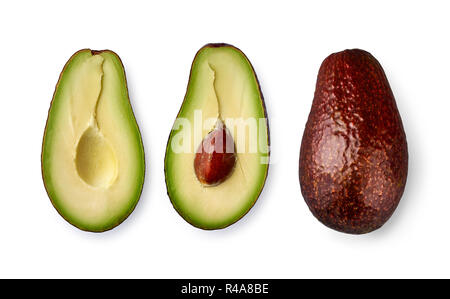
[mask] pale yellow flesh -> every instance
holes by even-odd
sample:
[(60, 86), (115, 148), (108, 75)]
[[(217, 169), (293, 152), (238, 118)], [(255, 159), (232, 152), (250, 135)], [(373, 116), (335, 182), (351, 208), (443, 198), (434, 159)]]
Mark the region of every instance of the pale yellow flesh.
[[(174, 135), (168, 146), (183, 142), (179, 137), (183, 135), (182, 130), (191, 130), (191, 153), (174, 153), (168, 150), (166, 160), (166, 177), (170, 194), (175, 206), (179, 212), (195, 225), (206, 228), (218, 228), (228, 225), (240, 218), (254, 204), (262, 188), (268, 167), (267, 163), (268, 153), (258, 148), (258, 141), (267, 145), (268, 137), (266, 123), (259, 123), (260, 118), (264, 120), (265, 114), (257, 82), (250, 65), (242, 53), (232, 49), (222, 48), (205, 49), (198, 56), (194, 65), (188, 92), (179, 117), (188, 119), (191, 124), (190, 128), (185, 128)], [(228, 179), (216, 186), (205, 186), (200, 183), (195, 174), (193, 163), (196, 151), (201, 141), (213, 128), (218, 116), (222, 119), (230, 130), (238, 152), (235, 169)], [(203, 127), (202, 134), (195, 139), (194, 128), (195, 110), (201, 110), (203, 121)], [(250, 134), (249, 126), (245, 127), (245, 123), (254, 121), (256, 126), (254, 131)], [(228, 124), (229, 120), (234, 122), (235, 128)], [(244, 128), (240, 133), (237, 127)], [(259, 129), (263, 134), (258, 136)]]
[(122, 81), (110, 54), (104, 53), (93, 55), (89, 51), (81, 54), (76, 63), (74, 62), (69, 73), (65, 75), (64, 84), (58, 98), (58, 107), (51, 125), (51, 139), (48, 146), (48, 154), (45, 158), (45, 171), (51, 174), (51, 186), (54, 204), (66, 218), (83, 227), (101, 228), (107, 223), (115, 221), (121, 213), (125, 213), (131, 199), (136, 194), (136, 186), (141, 180), (140, 166), (142, 156), (134, 134), (130, 134), (130, 118), (118, 103), (124, 101), (122, 93), (118, 92), (119, 87), (126, 90), (126, 86), (118, 86)]

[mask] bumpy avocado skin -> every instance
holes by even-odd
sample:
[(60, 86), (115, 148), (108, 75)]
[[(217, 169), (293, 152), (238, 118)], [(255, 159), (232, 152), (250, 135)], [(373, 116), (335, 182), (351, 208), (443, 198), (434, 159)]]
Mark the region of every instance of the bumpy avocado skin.
[(326, 226), (345, 233), (358, 234), (368, 233), (379, 228), (391, 217), (401, 198), (406, 184), (408, 165), (408, 154), (406, 137), (400, 115), (392, 92), (385, 74), (379, 62), (368, 52), (356, 49), (334, 53), (325, 59), (319, 70), (314, 98), (308, 120), (305, 128), (300, 151), (299, 176), (302, 194), (313, 215)]

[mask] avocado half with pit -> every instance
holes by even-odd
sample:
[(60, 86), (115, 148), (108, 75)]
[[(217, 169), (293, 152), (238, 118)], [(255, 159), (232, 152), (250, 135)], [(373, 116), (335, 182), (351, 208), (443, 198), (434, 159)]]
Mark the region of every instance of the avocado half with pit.
[(196, 55), (192, 65), (186, 94), (174, 125), (170, 134), (166, 150), (165, 163), (165, 177), (168, 195), (176, 211), (189, 223), (199, 228), (210, 230), (224, 228), (236, 222), (247, 213), (257, 200), (264, 186), (268, 170), (269, 160), (269, 132), (265, 105), (258, 81), (252, 65), (244, 54), (238, 49), (228, 44), (208, 44), (201, 48)]
[(59, 78), (50, 108), (44, 135), (42, 153), (42, 171), (45, 188), (52, 203), (63, 218), (73, 225), (83, 230), (97, 232), (106, 231), (118, 225), (132, 212), (138, 201), (143, 187), (145, 167), (143, 146), (139, 129), (136, 122), (129, 99), (124, 68), (119, 57), (112, 50), (96, 51), (85, 49), (75, 53), (66, 64)]

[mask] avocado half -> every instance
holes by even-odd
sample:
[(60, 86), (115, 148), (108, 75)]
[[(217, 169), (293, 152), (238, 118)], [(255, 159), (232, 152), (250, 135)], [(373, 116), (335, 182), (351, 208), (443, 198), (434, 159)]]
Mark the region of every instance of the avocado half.
[[(165, 158), (165, 178), (168, 195), (175, 210), (188, 222), (194, 226), (202, 229), (211, 230), (224, 228), (236, 222), (247, 213), (257, 200), (264, 186), (269, 166), (269, 131), (265, 104), (256, 74), (248, 58), (236, 47), (226, 44), (207, 44), (198, 51), (193, 61), (185, 97), (168, 140)], [(227, 126), (227, 135), (231, 135), (236, 150), (234, 167), (224, 181), (214, 185), (205, 185), (197, 175), (194, 165), (201, 144), (216, 132), (218, 122), (220, 127)], [(210, 163), (207, 167), (216, 167), (217, 163)]]
[(138, 126), (135, 119), (129, 99), (124, 68), (118, 55), (109, 50), (97, 51), (84, 49), (75, 53), (65, 65), (56, 87), (49, 111), (43, 141), (41, 163), (44, 184), (52, 204), (65, 220), (82, 230), (96, 232), (102, 232), (113, 228), (122, 222), (134, 209), (139, 199), (144, 181), (145, 165), (143, 144)]

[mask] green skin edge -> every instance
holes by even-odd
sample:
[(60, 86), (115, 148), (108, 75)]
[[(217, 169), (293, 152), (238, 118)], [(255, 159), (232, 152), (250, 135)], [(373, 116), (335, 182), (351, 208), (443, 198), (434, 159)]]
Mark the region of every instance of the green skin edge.
[[(169, 153), (170, 142), (174, 134), (172, 129), (167, 142), (166, 148), (164, 168), (165, 178), (167, 193), (173, 207), (184, 220), (193, 226), (200, 229), (208, 231), (223, 229), (237, 222), (247, 214), (255, 204), (259, 197), (264, 187), (266, 181), (270, 163), (268, 162), (265, 174), (259, 190), (256, 194), (255, 199), (247, 209), (241, 213), (239, 217), (228, 223), (218, 226), (210, 227), (202, 225), (193, 219), (186, 216), (178, 209), (170, 194), (170, 188), (168, 183), (167, 164), (167, 157)], [(228, 47), (240, 53), (246, 60), (251, 68), (255, 81), (256, 81), (265, 119), (267, 124), (267, 143), (269, 147), (269, 151), (267, 154), (268, 159), (270, 159), (270, 130), (268, 117), (264, 99), (256, 73), (252, 65), (246, 55), (238, 48), (232, 45), (225, 43), (210, 43), (205, 45), (197, 52), (191, 65), (191, 69), (188, 82), (186, 94), (176, 118), (177, 119), (181, 113), (189, 91), (189, 84), (191, 81), (193, 73), (193, 68), (197, 58), (203, 49), (208, 48)]]
[[(60, 74), (52, 99), (48, 113), (42, 144), (41, 161), (41, 173), (45, 189), (50, 200), (53, 206), (63, 219), (72, 225), (83, 231), (97, 233), (108, 231), (116, 227), (124, 221), (134, 210), (139, 200), (142, 193), (143, 186), (145, 179), (145, 170), (146, 168), (144, 150), (142, 139), (128, 95), (128, 89), (125, 71), (120, 57), (114, 52), (110, 50), (101, 50), (81, 49), (73, 54), (67, 62)], [(59, 89), (63, 75), (71, 66), (72, 62), (76, 56), (88, 50), (93, 55), (104, 53), (109, 53), (116, 59), (115, 63), (119, 65), (123, 73), (123, 77), (126, 96), (131, 114), (133, 118), (133, 122), (136, 127), (137, 136), (140, 142), (141, 155), (142, 159), (142, 180), (138, 183), (140, 186), (137, 192), (132, 196), (136, 200), (131, 201), (126, 213), (117, 218), (113, 222), (108, 223), (101, 227), (92, 227), (85, 225), (81, 225), (73, 221), (65, 215), (69, 214), (61, 210), (52, 198), (53, 187), (50, 187), (46, 182), (44, 158), (46, 150), (46, 138), (48, 126), (58, 89)]]

